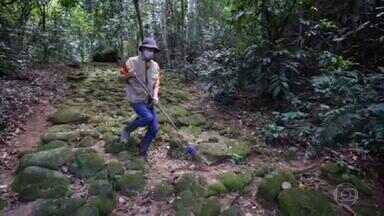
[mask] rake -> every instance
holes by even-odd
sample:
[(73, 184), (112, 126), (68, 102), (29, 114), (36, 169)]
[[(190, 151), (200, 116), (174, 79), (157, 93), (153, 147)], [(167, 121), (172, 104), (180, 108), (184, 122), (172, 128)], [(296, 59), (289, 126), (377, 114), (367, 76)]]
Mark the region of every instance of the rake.
[[(156, 103), (158, 104), (155, 104), (164, 115), (167, 119), (173, 128), (176, 132), (178, 142), (180, 145), (184, 145), (185, 150), (185, 154), (189, 156), (198, 158), (208, 165), (210, 164), (208, 160), (203, 156), (200, 154), (198, 154), (198, 152), (194, 146), (194, 144), (187, 142), (189, 141), (184, 140), (184, 137), (180, 134), (179, 129), (175, 123), (175, 122), (171, 117), (160, 104), (160, 102)], [(153, 96), (149, 90), (144, 84), (144, 83), (135, 76), (133, 78), (137, 81), (147, 94), (148, 95), (152, 98), (153, 98)]]

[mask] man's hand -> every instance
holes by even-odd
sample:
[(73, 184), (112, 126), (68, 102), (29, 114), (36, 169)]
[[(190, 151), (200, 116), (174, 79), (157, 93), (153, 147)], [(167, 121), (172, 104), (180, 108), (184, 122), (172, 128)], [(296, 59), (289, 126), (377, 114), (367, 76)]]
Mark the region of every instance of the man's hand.
[(154, 96), (152, 99), (153, 103), (154, 104), (158, 104), (159, 102), (159, 98)]

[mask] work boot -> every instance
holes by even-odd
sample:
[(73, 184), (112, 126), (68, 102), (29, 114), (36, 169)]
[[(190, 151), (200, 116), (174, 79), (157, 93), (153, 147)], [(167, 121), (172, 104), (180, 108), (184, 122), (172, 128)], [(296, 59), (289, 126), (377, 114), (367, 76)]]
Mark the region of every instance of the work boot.
[(134, 129), (133, 127), (128, 124), (122, 131), (120, 135), (120, 142), (127, 143), (130, 136), (130, 134)]

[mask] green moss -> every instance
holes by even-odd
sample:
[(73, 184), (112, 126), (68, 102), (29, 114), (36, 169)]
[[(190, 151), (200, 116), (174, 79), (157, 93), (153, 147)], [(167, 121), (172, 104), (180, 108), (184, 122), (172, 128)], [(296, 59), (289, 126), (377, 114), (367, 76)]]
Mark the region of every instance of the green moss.
[(88, 117), (84, 114), (77, 110), (69, 108), (66, 109), (60, 109), (53, 114), (49, 117), (49, 121), (50, 121), (55, 124), (78, 123), (86, 122), (88, 119)]
[(24, 169), (17, 174), (11, 186), (13, 191), (19, 193), (19, 197), (23, 200), (29, 201), (30, 200), (34, 200), (40, 198), (57, 198), (65, 196), (70, 193), (69, 185), (69, 181), (66, 176), (65, 176), (59, 172), (52, 170), (34, 166), (31, 166)]
[(344, 182), (347, 182), (353, 184), (359, 192), (361, 192), (367, 195), (372, 195), (373, 193), (371, 188), (358, 177), (354, 175), (350, 174), (344, 174), (341, 176), (341, 180)]
[(330, 202), (327, 197), (322, 194), (318, 192), (301, 189), (297, 189), (293, 188), (294, 189), (290, 189), (282, 191), (278, 197), (279, 207), (283, 215), (292, 216), (309, 216), (307, 215), (316, 216), (327, 216), (336, 215), (332, 207)]
[(58, 199), (39, 200), (38, 203), (34, 209), (32, 215), (41, 216), (53, 216), (51, 215), (60, 216), (64, 216), (71, 215), (75, 212), (83, 205), (85, 204), (85, 200), (77, 198), (62, 198)]
[(100, 215), (98, 209), (94, 206), (86, 205), (82, 207), (77, 210), (74, 214), (74, 216), (98, 216)]
[(201, 211), (203, 205), (205, 201), (206, 200), (202, 197), (196, 196), (192, 191), (188, 190), (183, 190), (185, 191), (180, 192), (175, 202), (174, 207), (176, 214), (176, 215), (181, 216), (193, 215), (191, 214), (193, 211), (194, 215), (198, 215)]
[(208, 185), (207, 192), (207, 196), (214, 196), (220, 194), (225, 193), (227, 190), (223, 183), (219, 182), (218, 182)]
[(236, 174), (232, 172), (228, 172), (221, 174), (219, 177), (219, 179), (227, 189), (227, 190), (232, 191), (241, 191), (252, 181), (252, 177), (251, 174), (245, 173), (247, 174)]
[(297, 185), (297, 182), (293, 174), (289, 172), (272, 172), (272, 173), (266, 176), (262, 181), (259, 186), (257, 195), (263, 199), (269, 201), (275, 201), (281, 191), (281, 184), (286, 181), (291, 183), (293, 185)]
[(186, 126), (192, 125), (193, 126), (201, 126), (205, 124), (206, 120), (201, 114), (193, 114), (189, 116), (184, 116), (177, 118), (177, 121), (179, 125)]
[(205, 195), (206, 191), (205, 186), (206, 183), (203, 180), (203, 179), (195, 175), (191, 174), (184, 174), (176, 183), (175, 187), (177, 192), (181, 192), (187, 190), (191, 191), (194, 194), (198, 196), (202, 196)]
[(173, 195), (174, 191), (174, 187), (170, 184), (166, 182), (163, 182), (159, 184), (155, 186), (155, 187), (151, 194), (152, 199), (153, 199), (157, 201), (163, 201), (167, 200)]
[(57, 148), (49, 150), (43, 151), (38, 152), (25, 155), (21, 160), (19, 166), (19, 170), (29, 166), (38, 166), (53, 169), (57, 169), (61, 166), (72, 161), (74, 157), (74, 154), (72, 150), (71, 150), (67, 147), (60, 147), (62, 148)]
[(181, 116), (186, 116), (190, 113), (183, 107), (179, 106), (172, 106), (167, 109), (168, 111), (169, 109), (171, 117), (176, 118), (183, 117)]
[(138, 149), (139, 141), (138, 139), (134, 137), (130, 137), (127, 143), (123, 143), (118, 139), (114, 139), (110, 141), (107, 142), (105, 146), (105, 150), (107, 153), (111, 153), (115, 154), (126, 150), (131, 150), (132, 152), (136, 152)]
[(145, 168), (145, 161), (137, 157), (132, 153), (127, 151), (123, 151), (118, 154), (118, 159), (123, 162), (124, 167), (128, 170), (144, 170)]
[(107, 180), (93, 180), (89, 182), (89, 187), (88, 191), (90, 195), (98, 196), (102, 196), (107, 198), (111, 198), (111, 200), (114, 196), (114, 194), (112, 186)]
[(1, 212), (3, 208), (4, 209), (7, 205), (7, 201), (6, 201), (1, 198), (0, 199), (0, 210)]
[(104, 168), (104, 160), (94, 151), (90, 149), (78, 149), (75, 154), (75, 159), (71, 165), (70, 167), (70, 171), (76, 175), (82, 178), (87, 178), (93, 176), (102, 169)]
[(123, 194), (127, 196), (135, 196), (144, 190), (145, 184), (145, 180), (143, 172), (137, 171), (135, 172), (130, 172), (116, 179), (116, 188)]
[(79, 147), (89, 147), (95, 145), (97, 141), (94, 137), (90, 136), (86, 136), (84, 137), (79, 141), (81, 142), (78, 142), (76, 146)]
[(231, 206), (231, 207), (224, 211), (223, 210), (222, 216), (241, 216), (245, 215), (241, 208), (238, 206)]
[(46, 144), (42, 144), (38, 146), (38, 151), (42, 151), (49, 150), (57, 148), (66, 147), (68, 147), (68, 143), (64, 141), (60, 140), (53, 140)]
[(94, 196), (90, 197), (87, 205), (94, 207), (98, 210), (98, 215), (103, 216), (109, 215), (112, 210), (113, 210), (114, 206), (114, 201), (113, 199), (102, 196)]
[(337, 175), (341, 175), (347, 171), (346, 167), (341, 165), (342, 164), (332, 163), (334, 162), (330, 162), (328, 163), (322, 164), (322, 166), (320, 168), (322, 175), (329, 177), (335, 176)]
[(110, 178), (114, 178), (115, 176), (119, 176), (124, 174), (124, 167), (122, 163), (116, 160), (113, 160), (108, 163), (107, 163), (106, 167), (108, 174), (108, 175)]
[(201, 216), (216, 216), (220, 215), (221, 210), (220, 206), (221, 206), (217, 199), (213, 198), (211, 199), (209, 199), (204, 203), (200, 212), (198, 215)]
[(263, 166), (256, 168), (253, 173), (253, 176), (259, 177), (263, 177), (270, 172), (271, 168), (267, 166), (263, 165)]
[(64, 141), (70, 143), (72, 143), (80, 138), (80, 133), (76, 131), (70, 131), (68, 132), (48, 132), (44, 135), (41, 138), (42, 142), (44, 143), (48, 143), (52, 141), (59, 140)]
[(372, 191), (370, 187), (365, 183), (357, 176), (349, 173), (349, 170), (344, 166), (340, 164), (330, 162), (322, 165), (320, 171), (321, 169), (321, 175), (327, 179), (337, 184), (344, 183), (350, 183), (354, 185), (358, 191), (367, 195), (372, 195)]

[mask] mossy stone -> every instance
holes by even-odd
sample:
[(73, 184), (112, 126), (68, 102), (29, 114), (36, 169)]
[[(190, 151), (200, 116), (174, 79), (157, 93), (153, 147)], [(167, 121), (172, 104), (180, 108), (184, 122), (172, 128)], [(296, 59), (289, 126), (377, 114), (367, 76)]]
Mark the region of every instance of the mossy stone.
[(185, 190), (179, 193), (174, 205), (174, 208), (177, 216), (189, 216), (193, 214), (194, 215), (198, 215), (201, 211), (203, 205), (205, 201), (205, 198), (200, 196), (196, 196), (192, 191), (188, 190)]
[(52, 141), (59, 140), (64, 141), (70, 143), (72, 143), (80, 138), (80, 133), (76, 131), (70, 131), (66, 132), (48, 132), (41, 137), (42, 142), (44, 143), (48, 143)]
[(114, 178), (116, 176), (120, 176), (124, 174), (124, 167), (122, 163), (116, 160), (111, 160), (113, 161), (108, 162), (106, 166), (106, 169), (110, 178)]
[(177, 192), (181, 192), (186, 190), (190, 190), (194, 194), (200, 196), (204, 196), (206, 192), (205, 184), (206, 184), (204, 180), (200, 177), (193, 174), (187, 173), (188, 174), (184, 174), (177, 182), (176, 181), (175, 188)]
[(85, 136), (82, 138), (81, 139), (77, 144), (76, 146), (79, 147), (89, 147), (95, 145), (97, 143), (97, 139), (96, 139), (92, 136), (88, 136), (90, 135), (86, 136)]
[(7, 205), (7, 201), (6, 201), (1, 198), (0, 199), (0, 210), (1, 212), (3, 208), (4, 209)]
[(271, 168), (265, 165), (262, 166), (257, 168), (253, 171), (253, 176), (258, 177), (263, 177), (270, 172)]
[(277, 172), (275, 171), (265, 177), (262, 181), (259, 186), (257, 195), (263, 199), (267, 201), (275, 201), (277, 198), (282, 189), (281, 190), (281, 185), (283, 182), (287, 182), (292, 183), (290, 184), (294, 186), (298, 184), (293, 174), (289, 172)]
[(11, 186), (13, 191), (19, 193), (20, 199), (28, 201), (34, 200), (40, 198), (58, 198), (66, 196), (70, 193), (69, 183), (70, 183), (67, 177), (61, 173), (56, 171), (44, 168), (33, 166), (31, 166), (24, 169), (17, 174)]
[(208, 185), (207, 190), (207, 196), (213, 196), (227, 192), (227, 188), (225, 187), (223, 183), (219, 182), (218, 182)]
[(341, 165), (342, 164), (332, 163), (334, 162), (330, 162), (328, 163), (322, 164), (320, 168), (321, 172), (322, 175), (328, 177), (333, 178), (331, 177), (336, 176), (341, 175), (347, 171), (346, 167)]
[(124, 152), (120, 152), (117, 157), (123, 163), (124, 167), (128, 170), (144, 170), (145, 168), (145, 161), (141, 159), (136, 156), (131, 152), (127, 151), (122, 151)]
[(71, 165), (70, 167), (70, 171), (76, 175), (81, 178), (86, 178), (94, 176), (97, 173), (104, 168), (104, 163), (105, 165), (104, 159), (100, 157), (98, 153), (91, 149), (77, 149), (75, 153), (75, 159)]
[(53, 124), (57, 124), (76, 123), (82, 123), (87, 121), (88, 120), (88, 116), (78, 110), (70, 108), (65, 108), (67, 109), (60, 109), (54, 113), (49, 117), (49, 122), (50, 120)]
[(321, 171), (321, 175), (327, 179), (336, 183), (337, 184), (346, 183), (350, 183), (355, 186), (358, 191), (367, 195), (372, 195), (372, 189), (363, 181), (357, 176), (353, 174), (349, 173), (347, 167), (343, 166), (343, 165), (331, 162), (322, 165), (320, 169)]
[(91, 196), (88, 201), (87, 205), (94, 207), (98, 210), (98, 215), (102, 216), (106, 216), (110, 214), (111, 213), (114, 207), (114, 199), (109, 198), (104, 196)]
[(114, 139), (106, 142), (105, 146), (105, 150), (107, 153), (111, 153), (116, 154), (126, 150), (129, 150), (133, 152), (137, 152), (139, 143), (139, 140), (135, 137), (131, 136), (128, 140), (128, 142), (126, 143), (120, 142), (120, 140), (118, 139)]
[(162, 182), (158, 184), (157, 184), (151, 194), (152, 199), (156, 200), (157, 201), (164, 201), (168, 199), (173, 195), (174, 191), (174, 187), (170, 184), (166, 182)]
[(316, 216), (329, 216), (336, 215), (334, 210), (330, 202), (327, 197), (319, 192), (311, 191), (302, 189), (292, 188), (293, 189), (283, 190), (278, 197), (278, 201), (279, 207), (283, 215), (290, 216), (309, 216), (307, 215)]
[(124, 175), (117, 178), (116, 180), (116, 184), (117, 190), (118, 190), (123, 194), (127, 196), (135, 196), (144, 190), (145, 184), (145, 180), (143, 172), (139, 171), (130, 171)]
[(242, 191), (252, 180), (252, 175), (248, 173), (242, 174), (237, 174), (233, 172), (227, 172), (220, 175), (219, 174), (219, 179), (227, 189), (227, 190), (232, 191)]
[(69, 163), (73, 160), (74, 156), (74, 154), (72, 150), (67, 147), (60, 147), (62, 148), (57, 148), (49, 150), (43, 151), (38, 152), (24, 155), (21, 160), (19, 166), (19, 170), (29, 166), (38, 166), (53, 169), (57, 169), (61, 166), (65, 164)]
[(84, 199), (76, 198), (58, 198), (60, 199), (55, 199), (39, 200), (35, 208), (34, 207), (32, 215), (35, 216), (53, 216), (51, 215), (60, 216), (64, 216), (71, 215), (75, 212), (83, 205), (85, 204), (85, 200)]
[(105, 180), (92, 180), (91, 182), (90, 180), (88, 191), (90, 195), (99, 196), (103, 196), (108, 198), (112, 198), (114, 197), (114, 193), (112, 185), (109, 181)]
[(179, 125), (184, 126), (190, 126), (188, 125), (197, 126), (201, 126), (205, 124), (206, 120), (201, 114), (193, 114), (189, 116), (184, 116), (177, 118), (177, 121)]
[(94, 206), (86, 205), (82, 207), (77, 210), (74, 214), (74, 216), (98, 216), (100, 215), (98, 209)]
[(230, 207), (224, 211), (222, 212), (222, 216), (243, 216), (245, 215), (241, 208), (238, 206), (232, 206)]
[(53, 140), (48, 143), (44, 144), (44, 143), (38, 146), (38, 151), (42, 151), (54, 149), (64, 147), (68, 147), (68, 143), (64, 141), (60, 140)]
[(221, 209), (221, 205), (217, 199), (215, 198), (209, 198), (211, 199), (207, 199), (204, 203), (199, 214), (196, 215), (200, 216), (216, 216), (220, 215)]

